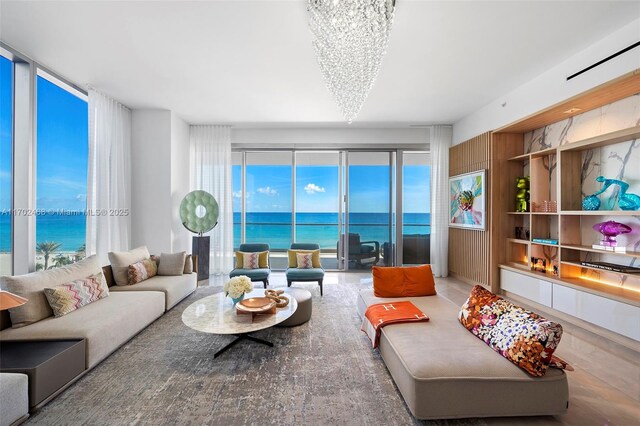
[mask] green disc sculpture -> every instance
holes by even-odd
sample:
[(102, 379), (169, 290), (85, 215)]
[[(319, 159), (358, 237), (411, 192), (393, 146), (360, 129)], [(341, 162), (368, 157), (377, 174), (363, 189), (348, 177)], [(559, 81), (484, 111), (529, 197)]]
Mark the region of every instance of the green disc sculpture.
[(201, 235), (213, 229), (217, 224), (219, 213), (219, 208), (218, 204), (213, 196), (207, 192), (202, 190), (196, 190), (187, 194), (182, 201), (180, 207), (180, 215), (183, 225), (190, 231)]

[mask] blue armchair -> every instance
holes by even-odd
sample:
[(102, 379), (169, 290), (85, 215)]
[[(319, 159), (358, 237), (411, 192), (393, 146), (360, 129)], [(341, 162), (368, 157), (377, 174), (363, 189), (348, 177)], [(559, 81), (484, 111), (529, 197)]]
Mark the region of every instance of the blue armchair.
[[(264, 268), (254, 269), (234, 268), (229, 274), (230, 277), (234, 277), (244, 275), (250, 278), (252, 282), (263, 282), (264, 288), (266, 289), (269, 283), (270, 268)], [(261, 243), (247, 243), (243, 244), (240, 244), (239, 251), (244, 252), (262, 252), (271, 250), (269, 244)]]
[[(320, 294), (323, 295), (323, 287), (324, 269), (322, 268), (301, 269), (292, 267), (289, 267), (286, 271), (287, 284), (289, 288), (293, 282), (310, 282), (317, 281), (320, 287)], [(311, 243), (293, 243), (290, 248), (293, 250), (319, 250), (320, 248), (319, 244)]]

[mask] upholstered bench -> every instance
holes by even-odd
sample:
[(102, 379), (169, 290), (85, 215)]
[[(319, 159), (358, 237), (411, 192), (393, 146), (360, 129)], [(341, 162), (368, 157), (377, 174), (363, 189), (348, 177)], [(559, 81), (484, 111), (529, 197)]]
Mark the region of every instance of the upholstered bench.
[(14, 373), (0, 373), (0, 406), (1, 410), (0, 421), (0, 426), (16, 425), (22, 422), (29, 417), (28, 384), (28, 378), (26, 374)]
[(295, 312), (291, 317), (279, 324), (279, 326), (290, 327), (300, 325), (307, 322), (311, 318), (312, 312), (312, 295), (308, 290), (297, 288), (288, 288), (284, 290), (287, 295), (296, 299), (298, 306)]

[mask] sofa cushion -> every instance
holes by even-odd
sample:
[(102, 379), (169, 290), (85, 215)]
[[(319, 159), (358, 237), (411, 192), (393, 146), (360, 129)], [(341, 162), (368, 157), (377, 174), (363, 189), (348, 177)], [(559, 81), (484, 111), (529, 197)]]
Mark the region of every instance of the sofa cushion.
[(191, 273), (178, 276), (161, 276), (157, 275), (151, 278), (133, 286), (116, 286), (111, 288), (111, 292), (149, 291), (159, 291), (165, 293), (165, 310), (169, 310), (194, 291), (197, 289), (197, 274)]
[[(261, 252), (257, 252), (259, 256), (258, 259), (260, 269), (269, 269), (269, 251), (263, 251)], [(238, 269), (249, 269), (244, 267), (244, 261), (243, 255), (247, 253), (252, 253), (250, 252), (235, 251), (236, 261), (235, 268)]]
[(158, 268), (158, 275), (169, 276), (174, 276), (183, 275), (185, 264), (186, 256), (186, 252), (182, 251), (177, 253), (161, 253), (160, 260)]
[[(566, 374), (561, 370), (551, 368), (544, 377), (533, 377), (494, 352), (459, 324), (457, 317), (458, 306), (441, 295), (427, 297), (410, 297), (403, 299), (410, 301), (431, 318), (429, 322), (393, 325), (383, 328), (379, 347), (380, 353), (398, 388), (414, 416), (419, 419), (432, 419), (561, 414), (567, 412), (568, 388)], [(368, 306), (375, 303), (395, 302), (399, 299), (374, 297), (373, 289), (365, 289), (358, 294), (357, 311), (362, 318)], [(367, 338), (363, 335), (363, 349), (369, 345)]]
[(300, 269), (302, 268), (289, 268), (286, 272), (286, 276), (288, 280), (316, 280), (324, 278), (324, 271), (322, 268)]
[(191, 254), (187, 254), (185, 258), (185, 262), (183, 272), (183, 274), (189, 274), (193, 273), (193, 258)]
[(243, 266), (241, 266), (245, 269), (259, 269), (259, 253), (255, 252), (256, 253), (242, 253), (243, 262)]
[(297, 249), (288, 249), (288, 268), (297, 268), (297, 253), (312, 253), (312, 260), (313, 268), (322, 268), (320, 257), (320, 249), (313, 250)]
[(52, 316), (53, 312), (48, 302), (43, 290), (75, 280), (82, 279), (101, 272), (101, 268), (96, 256), (94, 255), (73, 264), (58, 268), (35, 272), (24, 275), (0, 277), (0, 288), (26, 298), (28, 302), (21, 306), (9, 310), (13, 328), (22, 327)]
[(461, 324), (495, 351), (533, 376), (543, 376), (546, 372), (553, 355), (562, 336), (562, 326), (497, 296), (477, 284), (458, 314)]
[(82, 338), (86, 339), (86, 367), (91, 368), (97, 364), (163, 314), (165, 305), (165, 298), (163, 292), (149, 291), (116, 292), (112, 291), (109, 297), (97, 301), (62, 317), (56, 318), (52, 316), (26, 327), (6, 329), (0, 332), (0, 340), (33, 340), (56, 339), (75, 339)]
[(269, 276), (271, 270), (263, 268), (257, 269), (250, 269), (240, 268), (232, 270), (229, 274), (230, 278), (242, 275), (248, 276), (252, 281), (257, 281), (267, 279)]
[(87, 278), (79, 279), (51, 288), (45, 288), (44, 292), (50, 306), (56, 318), (70, 313), (82, 307), (108, 296), (109, 291), (103, 276), (102, 272)]
[(109, 252), (108, 255), (109, 261), (111, 265), (114, 279), (117, 285), (121, 286), (124, 285), (128, 285), (128, 266), (137, 262), (141, 261), (150, 257), (148, 250), (146, 246), (142, 246), (126, 252)]
[(372, 269), (374, 294), (378, 297), (408, 297), (429, 296), (436, 295), (435, 284), (430, 265), (422, 265), (413, 267), (380, 267), (374, 266)]
[(3, 373), (0, 373), (0, 406), (2, 409), (2, 413), (0, 416), (0, 426), (8, 426), (13, 424), (19, 420), (27, 417), (29, 413), (28, 388), (28, 375), (19, 373)]
[(157, 275), (158, 267), (156, 261), (153, 259), (145, 259), (141, 261), (128, 266), (128, 284), (131, 285), (137, 284), (154, 276)]

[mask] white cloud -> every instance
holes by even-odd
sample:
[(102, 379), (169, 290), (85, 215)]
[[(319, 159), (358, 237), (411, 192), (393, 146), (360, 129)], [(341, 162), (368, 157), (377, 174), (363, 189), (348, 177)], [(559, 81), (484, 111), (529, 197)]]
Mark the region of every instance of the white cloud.
[(76, 196), (76, 200), (77, 200), (81, 201), (86, 200), (86, 194), (77, 194)]
[(321, 187), (312, 183), (308, 183), (304, 188), (305, 191), (309, 194), (313, 194), (319, 192), (323, 193), (325, 192), (325, 188), (323, 187)]
[(270, 196), (273, 196), (278, 194), (277, 190), (268, 186), (266, 187), (262, 187), (257, 189), (257, 192)]
[(233, 197), (236, 198), (241, 198), (242, 194), (242, 191), (234, 191), (233, 193)]

